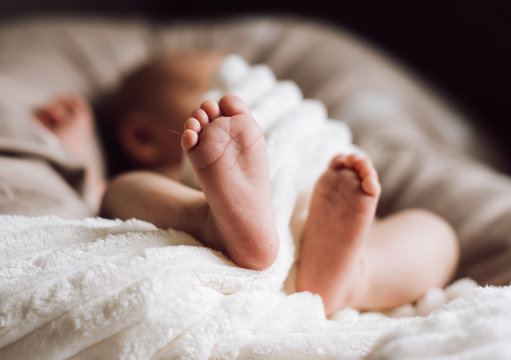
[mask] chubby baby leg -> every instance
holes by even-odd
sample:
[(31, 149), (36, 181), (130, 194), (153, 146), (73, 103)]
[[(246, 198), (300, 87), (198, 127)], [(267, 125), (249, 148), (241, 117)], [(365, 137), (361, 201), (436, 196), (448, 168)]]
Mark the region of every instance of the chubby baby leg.
[(457, 236), (452, 228), (444, 219), (429, 211), (420, 209), (407, 209), (399, 212), (375, 222), (369, 234), (368, 244), (364, 257), (364, 265), (366, 289), (360, 293), (358, 298), (353, 299), (352, 306), (363, 309), (377, 309), (393, 307), (412, 302), (424, 295), (430, 288), (446, 286), (452, 278), (455, 273), (459, 258), (459, 248)]
[(448, 224), (437, 216), (423, 210), (409, 210), (381, 220), (375, 220), (374, 215), (380, 192), (376, 171), (368, 159), (355, 155), (335, 157), (327, 170), (318, 181), (312, 197), (309, 216), (302, 237), (301, 256), (297, 281), (297, 290), (307, 290), (322, 296), (327, 314), (348, 306), (360, 309), (378, 309), (391, 307), (416, 300), (431, 287), (445, 285), (453, 273), (457, 260), (457, 244), (455, 235)]

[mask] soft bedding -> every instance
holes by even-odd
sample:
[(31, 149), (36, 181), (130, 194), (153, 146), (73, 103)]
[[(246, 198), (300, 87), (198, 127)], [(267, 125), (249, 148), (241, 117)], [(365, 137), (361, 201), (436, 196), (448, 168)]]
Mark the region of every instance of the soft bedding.
[(0, 220), (2, 261), (0, 291), (0, 354), (2, 359), (322, 359), (508, 359), (511, 354), (511, 288), (478, 287), (468, 279), (461, 280), (444, 290), (434, 289), (416, 305), (403, 306), (386, 315), (379, 313), (359, 313), (352, 309), (344, 309), (327, 321), (320, 297), (305, 292), (288, 294), (278, 289), (282, 279), (282, 268), (259, 272), (238, 268), (219, 253), (206, 248), (186, 234), (157, 228), (150, 224), (135, 220), (125, 222), (95, 218), (80, 220), (65, 220), (59, 217), (40, 217), (34, 218), (2, 216)]
[[(47, 358), (103, 359), (122, 358), (370, 358), (379, 359), (420, 358), (443, 359), (510, 358), (510, 287), (479, 287), (470, 279), (461, 280), (444, 291), (435, 288), (417, 303), (387, 312), (361, 314), (349, 308), (326, 320), (320, 298), (307, 293), (292, 293), (295, 245), (306, 210), (307, 189), (333, 153), (360, 150), (351, 144), (351, 133), (344, 123), (327, 118), (343, 119), (352, 131), (355, 143), (375, 161), (383, 187), (380, 215), (408, 207), (421, 206), (438, 212), (452, 223), (461, 238), (462, 261), (458, 277), (468, 276), (480, 283), (509, 284), (511, 188), (508, 178), (473, 160), (498, 161), (489, 144), (451, 110), (384, 59), (349, 35), (307, 21), (254, 18), (222, 23), (158, 25), (135, 21), (84, 19), (29, 20), (5, 24), (0, 29), (0, 153), (0, 210), (4, 215), (0, 216), (0, 354), (2, 359)], [(267, 271), (257, 272), (238, 268), (221, 255), (206, 248), (184, 233), (160, 229), (138, 220), (123, 222), (91, 217), (67, 221), (93, 215), (94, 205), (83, 202), (80, 167), (51, 134), (33, 124), (31, 107), (70, 90), (94, 98), (114, 85), (124, 73), (153, 55), (195, 47), (212, 48), (242, 55), (253, 64), (268, 63), (267, 73), (294, 82), (279, 82), (284, 96), (262, 96), (252, 107), (267, 134), (279, 233), (283, 245), (277, 263)], [(209, 97), (227, 90), (228, 70)], [(276, 121), (267, 110), (277, 105), (285, 108)], [(329, 133), (328, 140), (319, 144), (313, 132)], [(29, 218), (15, 214), (56, 216)], [(254, 96), (252, 87), (245, 96)]]

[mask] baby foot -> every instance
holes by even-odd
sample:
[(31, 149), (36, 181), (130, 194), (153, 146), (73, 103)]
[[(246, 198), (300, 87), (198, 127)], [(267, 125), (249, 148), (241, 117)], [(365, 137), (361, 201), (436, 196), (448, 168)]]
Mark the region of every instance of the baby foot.
[(241, 99), (233, 95), (226, 95), (219, 102), (205, 101), (184, 124), (184, 131), (181, 142), (183, 150), (190, 161), (209, 206), (208, 220), (204, 228), (203, 241), (208, 245), (226, 252), (239, 266), (255, 269), (264, 269), (273, 263), (278, 252), (278, 241), (274, 221), (274, 214), (265, 139), (260, 128)]
[(340, 155), (333, 158), (327, 170), (317, 182), (312, 196), (309, 215), (302, 237), (300, 266), (298, 275), (297, 286), (299, 291), (307, 290), (322, 295), (327, 314), (349, 305), (358, 292), (363, 290), (363, 279), (361, 275), (361, 254), (374, 218), (375, 212), (381, 189), (375, 169), (368, 159), (354, 155)]

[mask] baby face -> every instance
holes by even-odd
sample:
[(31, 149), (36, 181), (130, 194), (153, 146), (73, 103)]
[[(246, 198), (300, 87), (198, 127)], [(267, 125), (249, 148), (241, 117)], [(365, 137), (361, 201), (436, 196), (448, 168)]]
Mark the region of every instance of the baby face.
[(181, 131), (182, 124), (190, 115), (191, 111), (199, 106), (204, 94), (209, 88), (211, 80), (222, 59), (222, 55), (215, 53), (190, 53), (171, 58), (160, 64), (161, 68), (161, 77), (156, 87), (156, 92), (155, 96), (158, 120), (163, 122), (170, 128)]
[[(183, 125), (193, 110), (199, 106), (204, 94), (209, 88), (211, 80), (223, 57), (220, 53), (195, 51), (158, 59), (141, 67), (125, 78), (122, 84), (114, 95), (110, 104), (115, 125), (115, 129), (122, 151), (128, 162), (145, 168), (157, 166), (165, 166), (180, 163), (182, 154), (179, 136), (169, 133), (169, 129), (179, 132), (183, 132)], [(151, 148), (153, 153), (160, 154), (150, 157), (140, 155), (148, 152), (141, 150)]]

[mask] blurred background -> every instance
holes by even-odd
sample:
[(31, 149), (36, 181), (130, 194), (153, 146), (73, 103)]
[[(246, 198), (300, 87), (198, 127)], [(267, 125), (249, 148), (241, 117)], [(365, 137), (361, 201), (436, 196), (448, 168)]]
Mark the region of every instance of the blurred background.
[(399, 0), (377, 1), (329, 1), (315, 0), (290, 2), (262, 0), (241, 2), (234, 6), (231, 1), (211, 1), (206, 2), (161, 0), (48, 0), (0, 0), (0, 20), (36, 15), (57, 14), (101, 15), (119, 17), (139, 17), (162, 21), (187, 18), (198, 19), (210, 19), (242, 15), (270, 14), (288, 16), (302, 16), (323, 21), (355, 33), (400, 61), (432, 85), (458, 107), (472, 121), (493, 135), (501, 149), (508, 153), (511, 149), (511, 142), (508, 138), (511, 133), (511, 69), (511, 8), (506, 1), (445, 1), (441, 2)]

